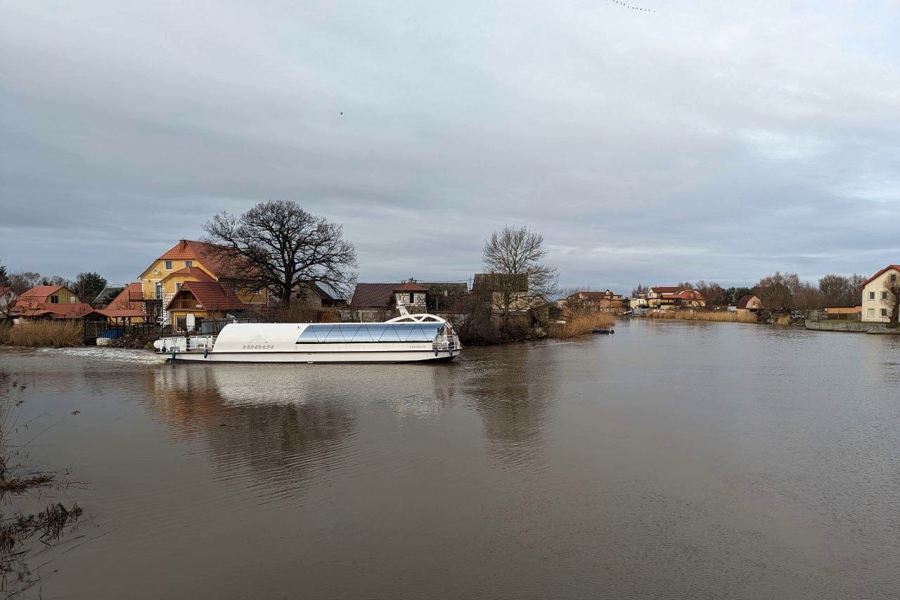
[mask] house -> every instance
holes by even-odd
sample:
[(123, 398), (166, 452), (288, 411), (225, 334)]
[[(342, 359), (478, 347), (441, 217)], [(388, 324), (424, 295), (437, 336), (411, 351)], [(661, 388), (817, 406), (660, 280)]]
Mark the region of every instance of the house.
[(142, 286), (142, 301), (146, 306), (146, 313), (158, 321), (172, 324), (172, 315), (163, 308), (168, 305), (182, 286), (188, 282), (219, 282), (224, 284), (245, 304), (255, 306), (266, 306), (268, 299), (268, 291), (244, 284), (235, 275), (234, 265), (223, 259), (216, 246), (208, 243), (190, 240), (180, 240), (177, 244), (153, 261), (139, 276)]
[(204, 281), (185, 281), (164, 308), (170, 315), (176, 331), (189, 331), (200, 330), (203, 321), (245, 316), (254, 307), (244, 303), (227, 282), (203, 280)]
[(142, 283), (136, 282), (120, 288), (120, 292), (108, 302), (105, 308), (97, 309), (97, 312), (107, 317), (112, 324), (127, 324), (147, 322), (146, 305), (143, 301)]
[(570, 295), (562, 302), (564, 306), (575, 307), (580, 307), (601, 312), (621, 312), (623, 309), (623, 296), (613, 293), (608, 289), (604, 291), (581, 291)]
[(505, 301), (508, 295), (510, 312), (523, 312), (528, 310), (531, 305), (528, 294), (528, 279), (526, 274), (481, 273), (483, 274), (475, 274), (472, 294), (484, 301), (489, 302), (494, 313), (502, 313), (506, 310)]
[(358, 319), (363, 322), (379, 322), (395, 316), (395, 307), (403, 306), (411, 313), (424, 313), (427, 309), (427, 288), (411, 279), (405, 282), (397, 283), (358, 283), (348, 306), (352, 313), (356, 314)]
[(684, 308), (701, 308), (706, 306), (706, 300), (704, 296), (695, 290), (681, 288), (676, 286), (657, 286), (649, 288), (647, 295), (647, 306), (652, 309), (673, 310)]
[(862, 287), (862, 313), (861, 320), (864, 322), (889, 323), (893, 300), (888, 288), (897, 286), (900, 275), (900, 265), (889, 265), (879, 271), (864, 283)]
[(338, 308), (346, 305), (346, 300), (340, 298), (338, 294), (332, 290), (328, 289), (324, 285), (313, 282), (307, 282), (296, 285), (292, 290), (293, 298), (293, 302), (299, 305), (303, 308), (316, 311)]
[(101, 320), (105, 319), (102, 315), (98, 315), (91, 305), (80, 301), (77, 295), (65, 286), (53, 285), (42, 285), (33, 287), (19, 296), (10, 312), (10, 316), (18, 323), (29, 320), (49, 320), (64, 321)]
[(762, 303), (759, 297), (753, 294), (749, 294), (741, 297), (736, 305), (737, 312), (740, 314), (757, 313), (762, 307)]
[(426, 300), (428, 313), (450, 312), (455, 309), (459, 302), (467, 297), (469, 292), (467, 283), (461, 282), (438, 282), (426, 283), (424, 282), (419, 284), (427, 289)]

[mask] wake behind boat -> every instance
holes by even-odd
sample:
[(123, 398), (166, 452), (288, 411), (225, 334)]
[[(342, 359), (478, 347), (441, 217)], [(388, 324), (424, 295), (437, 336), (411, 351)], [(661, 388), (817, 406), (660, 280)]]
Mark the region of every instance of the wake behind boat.
[(178, 361), (249, 363), (318, 363), (385, 362), (390, 363), (444, 361), (451, 360), (460, 354), (461, 348), (457, 334), (449, 323), (440, 317), (428, 314), (401, 316), (382, 323), (322, 323), (308, 324), (290, 323), (280, 324), (234, 323), (226, 325), (218, 335), (180, 336), (162, 338), (153, 343), (158, 353)]

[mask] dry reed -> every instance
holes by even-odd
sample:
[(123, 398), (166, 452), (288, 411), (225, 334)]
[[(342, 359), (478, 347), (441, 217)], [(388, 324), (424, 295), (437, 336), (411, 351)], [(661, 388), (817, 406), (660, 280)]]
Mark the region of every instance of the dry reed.
[(42, 321), (40, 322), (27, 322), (12, 326), (0, 328), (0, 344), (13, 346), (36, 347), (74, 347), (83, 345), (83, 328), (79, 323), (64, 322)]
[(651, 312), (646, 315), (648, 318), (696, 321), (729, 322), (752, 323), (757, 323), (757, 315), (754, 313), (746, 313), (719, 311), (663, 311), (659, 312)]
[(774, 324), (778, 326), (787, 326), (791, 325), (791, 315), (779, 315), (774, 320)]
[(615, 319), (612, 314), (606, 313), (587, 311), (579, 311), (565, 316), (565, 323), (551, 325), (550, 336), (559, 339), (569, 339), (590, 333), (594, 329), (609, 329), (614, 325)]

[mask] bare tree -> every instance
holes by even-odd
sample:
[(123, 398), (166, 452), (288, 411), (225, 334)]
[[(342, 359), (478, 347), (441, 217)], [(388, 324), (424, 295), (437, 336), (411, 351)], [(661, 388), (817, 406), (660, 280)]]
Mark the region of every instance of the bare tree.
[(10, 285), (9, 277), (6, 266), (0, 263), (0, 287), (6, 287)]
[(354, 246), (343, 238), (342, 227), (305, 211), (293, 201), (270, 201), (256, 205), (239, 217), (224, 212), (217, 215), (203, 227), (208, 235), (206, 241), (219, 248), (218, 253), (232, 268), (234, 277), (257, 289), (270, 288), (279, 299), (282, 309), (290, 308), (292, 291), (298, 284), (307, 283), (323, 284), (338, 292), (349, 294), (355, 281), (356, 256)]
[(795, 296), (801, 292), (801, 283), (797, 274), (777, 272), (760, 280), (754, 288), (754, 293), (760, 298), (764, 307), (779, 310), (791, 310), (795, 308)]
[(506, 225), (502, 230), (493, 232), (483, 249), (483, 261), (485, 269), (490, 273), (502, 275), (494, 279), (501, 289), (494, 290), (502, 294), (503, 319), (506, 322), (514, 296), (519, 290), (515, 289), (518, 277), (523, 275), (527, 278), (528, 293), (532, 296), (539, 295), (550, 298), (557, 294), (558, 282), (557, 268), (545, 265), (541, 262), (547, 255), (543, 238), (539, 233), (531, 231), (525, 227), (515, 228)]
[(861, 304), (861, 294), (868, 277), (855, 273), (848, 278), (849, 282), (848, 296), (845, 302), (845, 306), (857, 306)]
[(41, 275), (36, 272), (19, 271), (10, 275), (9, 276), (9, 285), (17, 295), (20, 295), (29, 289), (41, 283), (42, 279)]
[(818, 280), (819, 289), (824, 306), (829, 307), (834, 307), (843, 306), (848, 297), (848, 291), (852, 285), (849, 278), (834, 274), (828, 274)]
[(632, 290), (631, 297), (633, 298), (637, 298), (641, 296), (646, 294), (649, 290), (649, 288), (640, 283)]
[(726, 291), (720, 284), (713, 282), (708, 283), (703, 280), (699, 280), (694, 288), (698, 292), (703, 295), (707, 302), (707, 306), (718, 306), (725, 305), (728, 301), (726, 295)]
[(889, 320), (888, 327), (893, 328), (897, 328), (900, 323), (900, 278), (894, 273), (884, 279), (884, 289), (887, 293), (887, 300), (889, 316)]

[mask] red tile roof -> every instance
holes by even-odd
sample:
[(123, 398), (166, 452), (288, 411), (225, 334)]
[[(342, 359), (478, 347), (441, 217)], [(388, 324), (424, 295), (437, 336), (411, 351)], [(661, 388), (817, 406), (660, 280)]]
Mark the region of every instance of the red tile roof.
[(61, 304), (42, 303), (38, 306), (19, 307), (18, 302), (12, 312), (12, 316), (30, 318), (40, 317), (49, 315), (54, 319), (79, 319), (92, 313), (95, 312), (92, 306), (87, 303), (77, 303)]
[(143, 296), (142, 287), (141, 283), (130, 283), (107, 305), (106, 310), (138, 310), (142, 311), (143, 305), (140, 301)]
[(63, 286), (43, 285), (36, 286), (22, 293), (18, 298), (27, 300), (34, 299), (40, 299), (40, 301), (44, 301), (51, 295), (61, 289), (63, 289)]
[(705, 300), (704, 296), (698, 292), (694, 290), (687, 289), (675, 294), (673, 294), (672, 297), (678, 298), (686, 300)]
[(879, 271), (869, 279), (863, 283), (862, 287), (864, 287), (879, 277), (886, 272), (893, 269), (900, 272), (900, 265), (889, 265)]
[(199, 262), (218, 278), (227, 277), (233, 272), (229, 267), (228, 261), (217, 252), (217, 246), (203, 242), (191, 240), (180, 240), (176, 245), (160, 256), (157, 260), (195, 260)]
[(654, 293), (661, 294), (676, 294), (684, 289), (677, 286), (655, 286), (649, 289)]
[[(20, 316), (27, 316), (24, 311), (32, 311), (42, 309), (46, 307), (69, 306), (74, 306), (82, 303), (71, 304), (53, 303), (49, 302), (50, 297), (54, 294), (63, 289), (68, 289), (63, 286), (35, 286), (22, 294), (18, 297), (12, 312)], [(51, 312), (58, 313), (60, 309), (53, 309)], [(75, 297), (74, 292), (71, 296)]]
[(250, 307), (245, 304), (224, 285), (214, 281), (191, 281), (183, 284), (180, 289), (166, 308), (167, 312), (176, 300), (189, 294), (193, 296), (201, 306), (203, 310), (212, 311), (237, 310), (246, 310)]
[(193, 277), (200, 281), (215, 281), (215, 279), (213, 278), (202, 269), (198, 267), (186, 267), (168, 274), (163, 280), (164, 281), (173, 276)]

